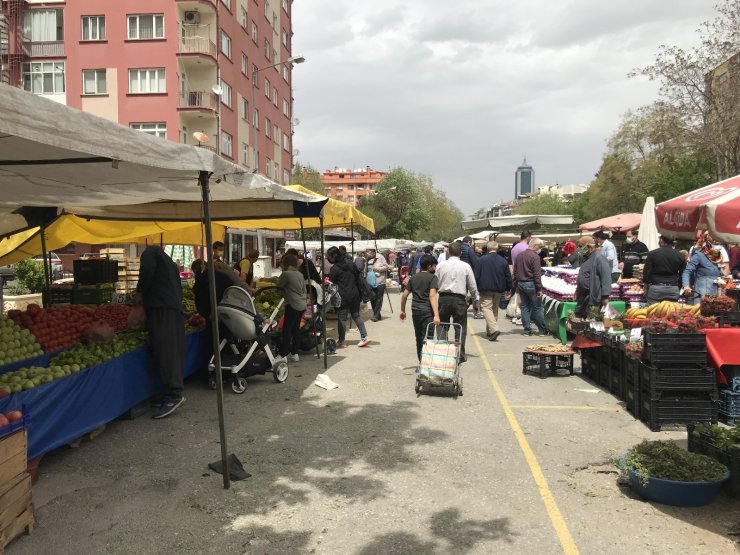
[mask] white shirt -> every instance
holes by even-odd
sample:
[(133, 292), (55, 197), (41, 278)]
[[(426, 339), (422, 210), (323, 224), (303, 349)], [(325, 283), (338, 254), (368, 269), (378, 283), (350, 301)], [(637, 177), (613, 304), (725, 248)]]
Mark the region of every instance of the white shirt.
[(468, 263), (461, 261), (459, 257), (449, 256), (445, 261), (437, 266), (436, 275), (438, 279), (438, 289), (439, 293), (451, 293), (464, 295), (469, 291), (473, 297), (477, 295), (477, 289), (473, 271), (471, 267)]
[(437, 263), (439, 264), (447, 260), (447, 253), (444, 251), (443, 251), (438, 255), (437, 259)]
[(617, 253), (615, 246), (611, 241), (605, 240), (600, 247), (602, 255), (606, 258), (610, 265), (612, 273), (617, 273), (620, 271), (619, 269)]

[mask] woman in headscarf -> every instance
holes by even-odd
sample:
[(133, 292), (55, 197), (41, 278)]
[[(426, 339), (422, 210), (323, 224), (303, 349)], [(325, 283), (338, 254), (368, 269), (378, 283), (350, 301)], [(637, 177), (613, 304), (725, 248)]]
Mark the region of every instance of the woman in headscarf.
[(687, 297), (690, 304), (697, 304), (703, 295), (716, 295), (718, 288), (715, 280), (721, 277), (723, 261), (722, 246), (714, 240), (709, 232), (705, 232), (694, 247), (682, 276), (683, 289), (682, 294)]

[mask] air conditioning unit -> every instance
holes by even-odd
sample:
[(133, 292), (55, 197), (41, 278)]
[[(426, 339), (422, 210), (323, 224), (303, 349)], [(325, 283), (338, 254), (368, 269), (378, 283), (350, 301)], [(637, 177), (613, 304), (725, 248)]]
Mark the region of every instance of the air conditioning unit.
[(200, 23), (200, 13), (196, 11), (186, 11), (184, 14), (184, 23), (190, 25), (196, 25)]

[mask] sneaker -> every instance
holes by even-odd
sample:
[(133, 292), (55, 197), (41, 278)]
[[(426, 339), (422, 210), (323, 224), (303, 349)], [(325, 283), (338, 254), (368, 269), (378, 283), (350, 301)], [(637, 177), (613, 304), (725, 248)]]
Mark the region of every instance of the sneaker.
[(494, 332), (488, 337), (489, 341), (497, 341), (497, 340), (501, 333), (500, 331), (495, 331), (497, 332)]
[(372, 317), (371, 320), (373, 322), (377, 322), (378, 320), (378, 318), (374, 317)]
[(517, 325), (522, 325), (522, 322), (520, 318), (513, 318), (512, 320), (512, 324)]
[(550, 334), (549, 331), (546, 330), (542, 330), (538, 332), (538, 336), (542, 337), (551, 335)]
[(361, 340), (358, 344), (358, 347), (365, 347), (370, 344), (370, 339), (367, 337), (362, 339)]
[(165, 418), (171, 414), (185, 402), (185, 397), (166, 396), (162, 401), (162, 403), (157, 411), (153, 414), (152, 418), (157, 419)]
[(525, 336), (532, 336), (533, 334), (534, 333), (530, 330), (531, 331), (524, 331), (523, 334)]
[(482, 313), (483, 312), (475, 312), (473, 318), (476, 319), (483, 319), (484, 317)]
[(295, 363), (299, 362), (299, 355), (297, 354), (291, 354), (287, 356), (287, 361), (290, 362), (295, 362)]
[(340, 343), (337, 345), (337, 349), (344, 349), (348, 348), (348, 345), (345, 343)]

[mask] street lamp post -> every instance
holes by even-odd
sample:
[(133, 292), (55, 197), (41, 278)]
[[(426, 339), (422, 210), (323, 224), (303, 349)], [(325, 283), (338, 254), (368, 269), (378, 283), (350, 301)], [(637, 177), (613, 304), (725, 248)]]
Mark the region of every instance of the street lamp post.
[(255, 89), (259, 87), (259, 83), (258, 76), (261, 71), (286, 64), (302, 64), (306, 59), (302, 56), (292, 56), (286, 60), (260, 68), (254, 68), (252, 74), (252, 114), (254, 134), (255, 162), (255, 167), (252, 173), (260, 173), (259, 162), (259, 143), (258, 128), (259, 120), (255, 121), (256, 99)]

